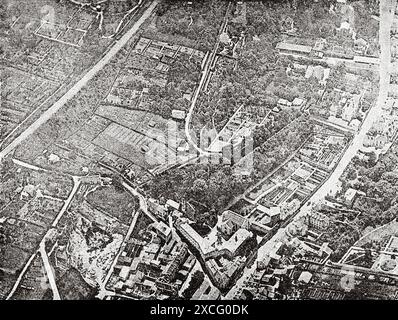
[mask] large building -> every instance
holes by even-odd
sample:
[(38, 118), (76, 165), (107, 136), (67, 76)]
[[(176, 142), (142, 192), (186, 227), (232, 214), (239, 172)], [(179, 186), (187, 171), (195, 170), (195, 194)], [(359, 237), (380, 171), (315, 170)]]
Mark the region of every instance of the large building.
[(217, 243), (213, 243), (199, 235), (189, 224), (185, 222), (185, 223), (176, 224), (177, 230), (179, 230), (184, 238), (198, 251), (203, 260), (207, 260), (211, 258), (215, 258), (225, 256), (231, 259), (235, 257), (239, 251), (242, 246), (244, 242), (253, 236), (252, 232), (251, 232), (246, 229), (239, 228), (230, 238), (229, 240), (219, 244)]
[(225, 289), (230, 286), (236, 276), (244, 267), (248, 261), (242, 250), (249, 239), (253, 238), (253, 233), (245, 229), (240, 228), (226, 241), (221, 242), (217, 241), (213, 242), (200, 236), (187, 222), (183, 223), (177, 223), (176, 228), (182, 235), (198, 252), (209, 275), (218, 288)]
[(330, 218), (328, 217), (324, 214), (317, 211), (312, 210), (311, 212), (307, 214), (306, 219), (307, 224), (311, 227), (316, 228), (314, 229), (324, 230), (329, 226), (330, 222)]

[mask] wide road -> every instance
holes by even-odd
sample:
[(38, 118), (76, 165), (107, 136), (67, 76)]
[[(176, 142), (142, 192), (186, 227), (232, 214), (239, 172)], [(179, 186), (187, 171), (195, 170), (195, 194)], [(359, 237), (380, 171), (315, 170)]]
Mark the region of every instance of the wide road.
[[(328, 179), (314, 194), (301, 209), (294, 219), (297, 219), (307, 213), (310, 209), (312, 204), (322, 200), (327, 195), (334, 192), (342, 174), (352, 159), (363, 145), (364, 137), (371, 127), (373, 123), (381, 113), (381, 109), (388, 95), (390, 79), (390, 74), (389, 70), (391, 61), (391, 45), (390, 32), (394, 16), (394, 12), (397, 0), (380, 0), (380, 17), (379, 38), (381, 54), (380, 71), (380, 85), (377, 103), (370, 109), (366, 118), (364, 121), (360, 130), (355, 136), (338, 164)], [(275, 246), (277, 242), (287, 237), (282, 227), (269, 241), (258, 250), (258, 261)], [(232, 299), (238, 290), (244, 286), (244, 283), (255, 270), (255, 263), (251, 268), (245, 269), (244, 274), (237, 282), (237, 283), (225, 297), (227, 299)]]
[(308, 210), (310, 204), (316, 203), (325, 198), (329, 193), (332, 195), (337, 191), (336, 188), (339, 182), (340, 177), (353, 158), (358, 152), (363, 145), (364, 138), (374, 122), (380, 115), (388, 94), (390, 79), (391, 49), (390, 31), (394, 15), (394, 9), (396, 4), (396, 0), (380, 0), (380, 18), (379, 38), (381, 53), (379, 95), (376, 103), (369, 111), (359, 131), (354, 137), (350, 145), (345, 152), (340, 161), (328, 179), (309, 200), (306, 205), (301, 211), (304, 213)]
[(127, 43), (136, 33), (144, 22), (150, 17), (153, 11), (158, 4), (158, 0), (154, 0), (152, 3), (135, 24), (117, 41), (104, 57), (100, 60), (84, 75), (82, 79), (77, 82), (71, 89), (56, 102), (20, 135), (0, 152), (0, 161), (8, 154), (11, 152), (21, 143), (37, 130), (41, 126), (45, 123), (67, 103), (71, 99), (100, 71), (108, 64), (111, 60)]
[[(370, 109), (359, 131), (354, 137), (350, 145), (345, 152), (340, 161), (328, 179), (311, 197), (301, 209), (298, 214), (294, 217), (294, 221), (307, 214), (313, 205), (324, 199), (327, 194), (334, 195), (338, 188), (339, 180), (347, 166), (348, 166), (352, 159), (363, 145), (364, 138), (374, 122), (380, 115), (382, 111), (382, 107), (387, 99), (390, 85), (391, 47), (391, 41), (390, 34), (392, 23), (394, 16), (394, 12), (397, 0), (380, 0), (380, 15), (379, 40), (380, 48), (381, 52), (380, 56), (381, 60), (379, 74), (380, 72), (379, 94), (376, 104)], [(270, 241), (275, 242), (286, 236), (283, 227), (277, 233)]]

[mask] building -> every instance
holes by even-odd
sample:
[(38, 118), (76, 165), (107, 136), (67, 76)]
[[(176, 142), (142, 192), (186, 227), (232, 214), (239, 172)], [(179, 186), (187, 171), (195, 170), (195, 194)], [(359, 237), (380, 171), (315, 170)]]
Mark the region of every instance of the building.
[(278, 100), (277, 105), (278, 107), (283, 108), (290, 107), (292, 106), (292, 102), (288, 101), (289, 100), (283, 99), (282, 98)]
[(361, 121), (357, 119), (352, 119), (349, 124), (349, 127), (354, 130), (357, 131), (358, 131), (361, 125)]
[(221, 296), (220, 290), (215, 287), (208, 282), (210, 281), (204, 280), (201, 285), (197, 290), (192, 297), (192, 300), (218, 300), (222, 297)]
[(347, 99), (346, 102), (343, 107), (342, 118), (344, 120), (348, 122), (350, 122), (356, 114), (360, 106), (361, 96), (358, 94), (351, 96), (351, 99)]
[(224, 290), (228, 288), (234, 281), (238, 275), (243, 269), (245, 265), (246, 259), (243, 257), (238, 257), (232, 260), (233, 261), (220, 257), (222, 258), (213, 259), (213, 258), (206, 262), (206, 268), (209, 274), (213, 281), (220, 289)]
[(312, 211), (306, 215), (306, 222), (308, 225), (310, 227), (321, 230), (324, 230), (328, 228), (330, 224), (330, 218), (324, 214), (320, 212), (314, 210), (310, 210)]
[(168, 242), (169, 242), (172, 236), (172, 233), (170, 227), (165, 224), (164, 222), (160, 221), (152, 224), (152, 227), (155, 231), (157, 235), (167, 243)]
[(307, 271), (303, 271), (300, 275), (298, 279), (299, 282), (307, 284), (311, 281), (313, 275), (309, 272)]
[(284, 42), (281, 42), (277, 44), (276, 48), (278, 51), (282, 53), (299, 54), (309, 55), (311, 53), (312, 47), (310, 46), (301, 45), (288, 43)]
[(166, 203), (166, 207), (170, 210), (175, 210), (179, 211), (181, 207), (180, 203), (177, 202), (171, 199), (168, 199)]
[(237, 255), (245, 242), (253, 236), (252, 232), (249, 231), (245, 229), (239, 229), (231, 236), (229, 240), (224, 243), (220, 249), (224, 251), (226, 256), (227, 256), (232, 259), (233, 258)]
[(349, 206), (351, 207), (353, 204), (358, 195), (366, 195), (366, 194), (362, 192), (352, 188), (349, 188), (345, 193), (344, 195), (345, 203)]
[(199, 235), (189, 224), (185, 222), (186, 223), (177, 223), (176, 226), (177, 230), (181, 232), (182, 236), (198, 251), (203, 260), (207, 260), (212, 258), (216, 258), (222, 256), (232, 259), (238, 253), (241, 248), (242, 244), (247, 240), (253, 236), (252, 232), (245, 229), (239, 229), (234, 233), (231, 236), (228, 241), (226, 241), (220, 244), (213, 243)]
[(172, 112), (172, 118), (176, 120), (184, 120), (185, 118), (185, 111), (181, 110), (179, 110), (173, 109)]
[(296, 96), (292, 102), (292, 106), (299, 109), (303, 108), (305, 105), (306, 101), (305, 99), (297, 98)]
[(166, 208), (164, 205), (160, 205), (157, 201), (153, 199), (150, 199), (147, 201), (149, 213), (150, 212), (151, 213), (160, 219), (164, 221), (167, 221), (168, 217), (168, 213)]
[(222, 226), (224, 222), (231, 222), (234, 227), (234, 232), (241, 228), (248, 229), (249, 229), (250, 225), (248, 219), (237, 213), (230, 210), (228, 210), (223, 212), (222, 217), (222, 223), (220, 227)]
[(272, 263), (279, 261), (281, 258), (280, 251), (281, 251), (283, 247), (283, 242), (279, 241), (272, 244), (272, 247), (268, 248), (264, 255), (257, 261), (257, 267), (260, 271), (266, 268)]
[(250, 220), (254, 222), (254, 221), (268, 226), (275, 225), (280, 219), (281, 212), (281, 208), (277, 206), (266, 207), (262, 205), (258, 205), (252, 212), (249, 217)]
[(237, 226), (233, 221), (228, 219), (229, 220), (222, 221), (219, 227), (219, 231), (223, 234), (227, 236), (230, 236), (237, 231)]
[(368, 43), (363, 38), (359, 38), (354, 41), (354, 51), (357, 52), (361, 53), (365, 53), (368, 47)]
[(60, 161), (60, 157), (58, 155), (51, 153), (48, 158), (49, 162), (52, 164), (54, 164)]
[(388, 139), (385, 134), (380, 135), (376, 134), (369, 134), (369, 133), (365, 136), (363, 144), (366, 147), (373, 147), (377, 149), (381, 149), (388, 143)]
[(176, 227), (177, 229), (182, 235), (199, 253), (201, 257), (205, 260), (213, 256), (217, 256), (217, 253), (214, 247), (205, 239), (201, 236), (186, 222), (182, 223), (176, 223)]
[(376, 65), (380, 64), (380, 58), (373, 57), (361, 56), (354, 56), (354, 62), (356, 63), (372, 65)]

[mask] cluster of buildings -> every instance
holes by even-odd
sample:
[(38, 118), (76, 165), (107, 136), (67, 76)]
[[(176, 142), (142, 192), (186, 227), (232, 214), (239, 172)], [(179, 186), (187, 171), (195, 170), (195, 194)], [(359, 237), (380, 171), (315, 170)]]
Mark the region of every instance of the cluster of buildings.
[(328, 120), (332, 123), (340, 126), (344, 128), (349, 128), (354, 131), (358, 130), (361, 124), (361, 122), (357, 116), (360, 113), (362, 96), (361, 94), (352, 94), (348, 92), (338, 89), (334, 88), (332, 92), (327, 96), (327, 103), (331, 102), (328, 113), (329, 115)]
[(172, 236), (171, 229), (163, 222), (155, 222), (150, 225), (148, 229), (140, 231), (139, 237), (132, 237), (127, 241), (114, 269), (113, 274), (107, 285), (108, 288), (120, 294), (139, 299), (147, 299), (151, 298), (162, 299), (178, 296), (178, 292), (196, 262), (195, 257), (188, 251), (188, 246), (184, 243), (176, 236)]
[[(254, 148), (254, 139), (253, 135), (255, 127), (269, 121), (272, 111), (268, 109), (256, 110), (250, 110), (250, 107), (241, 106), (229, 120), (222, 130), (218, 133), (214, 130), (202, 131), (202, 133), (207, 132), (210, 134), (206, 135), (201, 134), (201, 146), (207, 150), (219, 154), (219, 162), (230, 165), (234, 165), (238, 163), (244, 158), (251, 154)], [(251, 167), (248, 170), (240, 173), (249, 175)], [(257, 116), (254, 116), (255, 112), (257, 112)]]
[(379, 117), (373, 124), (370, 130), (369, 130), (364, 138), (363, 145), (367, 148), (382, 149), (389, 143), (393, 140), (397, 132), (398, 127), (397, 123), (398, 109), (398, 99), (393, 98), (389, 97), (385, 102), (382, 108), (382, 113)]
[(335, 57), (345, 59), (350, 63), (376, 65), (380, 63), (379, 59), (375, 57), (363, 56), (366, 52), (368, 48), (368, 44), (363, 38), (353, 40), (353, 45), (351, 49), (347, 51), (347, 48), (339, 47), (338, 45), (331, 43), (328, 44), (326, 39), (321, 38), (316, 40), (312, 45), (305, 45), (282, 41), (276, 45), (276, 49), (282, 54), (294, 55), (316, 59), (322, 59), (328, 57)]
[(343, 149), (347, 141), (347, 137), (342, 133), (337, 131), (332, 134), (325, 134), (320, 131), (313, 136), (311, 140), (306, 143), (299, 151), (299, 157), (304, 161), (313, 166), (325, 171), (330, 172), (336, 164), (339, 158), (336, 154), (336, 150)]
[(337, 163), (340, 156), (347, 144), (348, 138), (343, 132), (321, 123), (314, 123), (314, 134), (306, 141), (304, 141), (302, 146), (293, 157), (270, 177), (250, 192), (247, 196), (250, 203), (258, 203), (267, 206), (277, 206), (281, 208), (281, 219), (284, 219), (293, 213), (300, 207), (300, 204), (305, 202), (311, 195), (322, 183), (327, 178), (329, 173)]
[(297, 221), (289, 226), (285, 231), (286, 237), (278, 241), (265, 244), (260, 250), (255, 270), (245, 282), (243, 289), (239, 290), (236, 294), (242, 297), (250, 297), (256, 299), (284, 299), (282, 298), (297, 299), (300, 295), (295, 288), (301, 288), (310, 283), (313, 275), (308, 272), (304, 272), (300, 269), (300, 265), (305, 264), (324, 265), (333, 251), (326, 242), (320, 240), (322, 234), (328, 227), (330, 223), (330, 219), (324, 214), (316, 210), (312, 210), (306, 215), (302, 217)]
[[(299, 110), (303, 110), (306, 104), (306, 101), (307, 100), (296, 97), (291, 101), (281, 98), (277, 101), (277, 108), (284, 109), (289, 108), (293, 108)], [(273, 110), (275, 111), (279, 110), (277, 109)]]
[(184, 239), (197, 251), (206, 271), (213, 282), (220, 290), (225, 290), (229, 288), (248, 262), (248, 258), (242, 250), (247, 250), (249, 239), (254, 239), (253, 233), (246, 229), (240, 228), (235, 232), (230, 235), (229, 239), (225, 241), (220, 233), (212, 239), (204, 238), (186, 222), (178, 222), (175, 227), (181, 234)]
[[(245, 266), (253, 260), (257, 244), (280, 220), (281, 210), (277, 207), (270, 207), (258, 206), (254, 208), (245, 216), (230, 210), (225, 211), (219, 218), (217, 223), (209, 235), (203, 236), (193, 227), (191, 219), (185, 218), (191, 216), (183, 209), (189, 206), (183, 206), (173, 200), (168, 200), (165, 205), (161, 205), (151, 199), (148, 204), (148, 210), (161, 221), (163, 225), (175, 230), (188, 245), (190, 250), (195, 252), (201, 263), (203, 268), (209, 276), (213, 284), (222, 291), (226, 291), (233, 283)], [(255, 238), (258, 234), (259, 238)]]

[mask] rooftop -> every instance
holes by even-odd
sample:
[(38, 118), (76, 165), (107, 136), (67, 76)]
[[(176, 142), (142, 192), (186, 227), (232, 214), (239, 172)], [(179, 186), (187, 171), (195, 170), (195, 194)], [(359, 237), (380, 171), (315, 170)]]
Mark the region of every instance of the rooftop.
[(279, 50), (283, 50), (300, 52), (305, 53), (310, 53), (312, 49), (312, 47), (310, 46), (301, 45), (288, 43), (284, 42), (281, 42), (277, 44), (276, 49)]

